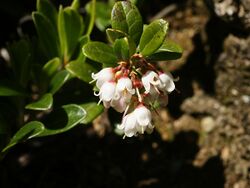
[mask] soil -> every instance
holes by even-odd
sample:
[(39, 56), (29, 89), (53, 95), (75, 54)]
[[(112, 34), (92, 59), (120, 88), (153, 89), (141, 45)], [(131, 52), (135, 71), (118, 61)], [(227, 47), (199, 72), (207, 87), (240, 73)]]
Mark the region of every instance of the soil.
[[(158, 2), (160, 7), (154, 6), (155, 15), (147, 14), (149, 19), (158, 14), (162, 8), (172, 6), (164, 15), (170, 23), (169, 37), (183, 47), (184, 53), (181, 60), (158, 63), (165, 70), (170, 70), (179, 80), (176, 84), (178, 91), (170, 95), (168, 107), (160, 109), (154, 117), (155, 131), (150, 135), (143, 135), (138, 137), (123, 139), (113, 131), (113, 124), (121, 118), (112, 110), (107, 111), (90, 125), (85, 127), (78, 127), (66, 133), (48, 138), (35, 139), (19, 145), (9, 152), (0, 165), (0, 186), (6, 188), (12, 187), (25, 188), (85, 187), (94, 188), (116, 187), (159, 188), (163, 187), (174, 188), (250, 188), (250, 49), (249, 16), (250, 12), (249, 0), (236, 1), (198, 0), (191, 0), (187, 1)], [(233, 13), (224, 11), (229, 6)], [(149, 5), (143, 11), (150, 11)]]

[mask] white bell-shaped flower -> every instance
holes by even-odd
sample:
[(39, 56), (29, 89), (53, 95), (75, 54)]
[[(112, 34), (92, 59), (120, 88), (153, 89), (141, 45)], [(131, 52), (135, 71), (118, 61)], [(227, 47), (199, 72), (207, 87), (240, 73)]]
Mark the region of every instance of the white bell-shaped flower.
[(116, 111), (120, 112), (124, 112), (126, 108), (130, 102), (132, 95), (135, 94), (135, 89), (133, 89), (132, 81), (127, 77), (123, 77), (119, 79), (117, 83), (116, 90), (115, 98), (112, 100), (111, 105)]
[(142, 83), (145, 89), (145, 93), (150, 93), (152, 90), (152, 86), (155, 87), (160, 84), (159, 79), (159, 77), (157, 73), (153, 71), (147, 71), (146, 74), (143, 75), (141, 81), (142, 79)]
[(110, 103), (113, 98), (114, 100), (116, 88), (116, 83), (113, 81), (108, 81), (110, 82), (105, 82), (100, 89), (99, 93), (98, 93), (94, 95), (99, 96), (100, 99), (99, 104), (102, 100), (105, 107), (109, 107), (109, 103)]
[(143, 135), (145, 131), (149, 133), (151, 133), (154, 127), (152, 126), (151, 122), (152, 118), (151, 113), (145, 106), (141, 105), (139, 105), (134, 111), (128, 114), (123, 118), (122, 123), (122, 124), (118, 126), (118, 128), (123, 130), (125, 135), (125, 136), (130, 137), (135, 136), (139, 133)]
[(151, 125), (151, 122), (152, 118), (150, 110), (143, 105), (139, 105), (134, 111), (134, 113), (136, 117), (136, 121), (137, 121), (139, 126), (147, 127), (147, 126)]
[(133, 95), (127, 95), (126, 97), (122, 96), (121, 97), (117, 99), (113, 99), (111, 102), (111, 105), (116, 111), (121, 113), (124, 112), (128, 105), (132, 96)]
[(159, 89), (165, 92), (169, 92), (168, 93), (172, 92), (175, 88), (174, 79), (173, 81), (173, 76), (169, 73), (160, 73), (159, 77), (160, 83), (158, 87), (159, 87)]
[(126, 93), (130, 93), (131, 95), (135, 94), (135, 89), (133, 89), (133, 85), (131, 79), (130, 79), (127, 77), (122, 77), (118, 80), (117, 84), (116, 91), (119, 96), (122, 95), (126, 95)]
[(113, 68), (109, 67), (107, 68), (105, 68), (100, 71), (97, 73), (96, 74), (92, 73), (93, 82), (94, 81), (96, 81), (96, 86), (100, 89), (104, 83), (110, 81), (114, 80), (114, 73)]
[(137, 125), (138, 125), (136, 120), (136, 116), (135, 116), (134, 112), (131, 113), (126, 115), (123, 119), (121, 125), (118, 125), (118, 128), (124, 131), (125, 136), (130, 137), (137, 135)]

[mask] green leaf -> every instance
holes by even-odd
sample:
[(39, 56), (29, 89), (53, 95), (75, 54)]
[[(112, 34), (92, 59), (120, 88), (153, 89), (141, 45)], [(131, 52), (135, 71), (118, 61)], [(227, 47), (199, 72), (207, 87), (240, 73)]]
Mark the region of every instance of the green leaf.
[(59, 69), (61, 65), (61, 62), (59, 58), (57, 57), (55, 58), (54, 58), (50, 60), (43, 66), (42, 70), (44, 77), (49, 78), (51, 78)]
[(52, 79), (50, 83), (50, 87), (49, 91), (50, 93), (55, 94), (64, 84), (65, 83), (70, 79), (70, 73), (66, 70), (61, 70), (63, 71), (58, 72)]
[(174, 42), (170, 40), (166, 40), (158, 50), (153, 54), (147, 57), (148, 60), (156, 61), (160, 61), (173, 60), (180, 58), (182, 54), (182, 49), (179, 45)]
[(139, 42), (143, 28), (143, 25), (142, 18), (139, 11), (138, 11), (137, 7), (130, 2), (128, 1), (118, 1), (120, 2), (116, 2), (112, 10), (111, 17), (111, 24), (113, 29), (121, 30), (122, 31), (126, 33), (133, 39), (136, 44)]
[(94, 72), (96, 72), (101, 68), (99, 63), (94, 62), (88, 59), (84, 60), (86, 61), (80, 61), (76, 60), (72, 61), (71, 62), (67, 64), (66, 69), (72, 74), (83, 81), (89, 83), (92, 79), (91, 74)]
[(114, 51), (119, 60), (125, 60), (125, 61), (129, 59), (130, 57), (129, 49), (129, 45), (128, 38), (124, 37), (125, 38), (118, 39), (115, 41), (114, 46)]
[(53, 135), (65, 132), (71, 129), (80, 123), (86, 116), (86, 111), (80, 106), (73, 104), (68, 104), (70, 105), (65, 105), (61, 108), (50, 114), (49, 115), (44, 123), (46, 126), (46, 127), (42, 133), (37, 136), (41, 137), (51, 135)]
[(12, 147), (18, 143), (32, 138), (38, 136), (42, 131), (43, 133), (44, 128), (43, 124), (41, 122), (35, 121), (31, 121), (23, 126), (20, 130), (18, 130), (11, 140), (9, 144), (3, 149), (3, 152), (7, 151), (8, 149)]
[(82, 47), (90, 41), (89, 35), (86, 35), (82, 36), (79, 40), (78, 47), (79, 51), (78, 49), (78, 54), (76, 60), (79, 61), (85, 61), (85, 57), (83, 53), (82, 52)]
[(16, 82), (8, 80), (1, 80), (0, 83), (0, 96), (23, 96), (27, 95), (23, 88), (16, 83)]
[(73, 0), (70, 7), (75, 10), (78, 10), (80, 7), (80, 0)]
[(74, 9), (70, 7), (68, 7), (64, 9), (60, 6), (58, 21), (58, 30), (62, 53), (64, 54), (64, 62), (68, 62), (73, 54), (76, 47), (77, 47), (78, 41), (83, 32), (83, 21), (81, 15)]
[(127, 36), (127, 34), (119, 30), (108, 28), (107, 30), (106, 28), (106, 33), (108, 38), (110, 42), (114, 43), (116, 39), (119, 39)]
[(32, 52), (29, 41), (25, 39), (22, 39), (17, 42), (15, 42), (9, 45), (8, 48), (10, 54), (11, 60), (11, 64), (13, 68), (17, 79), (20, 84), (25, 87), (30, 77), (31, 60), (32, 56)]
[(83, 54), (90, 59), (97, 62), (112, 66), (113, 65), (117, 62), (117, 59), (115, 55), (114, 56), (113, 48), (104, 43), (100, 42), (90, 42), (83, 46)]
[[(95, 19), (95, 23), (98, 29), (102, 31), (104, 31), (110, 24), (110, 20), (112, 7), (108, 4), (104, 2), (99, 2), (97, 1), (95, 5), (96, 6)], [(85, 7), (88, 14), (91, 14), (91, 10), (92, 2), (88, 2)]]
[(26, 109), (35, 110), (47, 110), (51, 108), (53, 104), (53, 98), (52, 94), (48, 93), (44, 95), (39, 99), (39, 100), (33, 103), (26, 105), (25, 109), (26, 107)]
[(140, 53), (144, 56), (148, 56), (155, 52), (162, 44), (164, 42), (167, 32), (168, 28), (168, 24), (165, 20), (161, 19), (158, 19), (160, 20), (156, 20), (147, 26), (143, 32), (140, 40), (139, 47)]
[(39, 37), (39, 42), (40, 42), (44, 52), (45, 52), (46, 57), (50, 59), (56, 57), (60, 57), (60, 50), (59, 41), (56, 29), (55, 28), (49, 20), (42, 14), (38, 12), (33, 12), (32, 17), (35, 24), (36, 29)]
[(96, 117), (102, 113), (104, 108), (103, 107), (102, 105), (98, 105), (98, 104), (94, 102), (90, 102), (88, 103), (83, 104), (79, 105), (84, 109), (85, 109), (86, 113), (86, 117), (80, 122), (83, 124), (87, 124), (92, 122)]
[(38, 12), (42, 14), (46, 17), (47, 17), (48, 21), (49, 19), (50, 21), (55, 28), (56, 30), (57, 24), (57, 17), (58, 17), (56, 8), (53, 5), (49, 0), (37, 0), (37, 6), (36, 4), (37, 10)]

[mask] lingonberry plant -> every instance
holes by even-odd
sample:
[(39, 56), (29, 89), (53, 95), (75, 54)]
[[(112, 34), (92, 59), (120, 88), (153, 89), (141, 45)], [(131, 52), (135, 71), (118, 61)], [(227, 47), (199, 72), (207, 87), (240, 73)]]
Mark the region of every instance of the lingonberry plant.
[[(129, 1), (116, 1), (110, 0), (108, 6), (114, 5), (111, 11), (111, 16), (102, 16), (103, 12), (97, 9), (105, 5), (94, 0), (86, 6), (88, 19), (84, 19), (79, 12), (80, 0), (74, 0), (70, 6), (65, 7), (61, 6), (57, 9), (49, 0), (37, 0), (37, 10), (31, 14), (37, 35), (33, 36), (27, 35), (18, 41), (9, 44), (5, 57), (7, 73), (4, 79), (0, 78), (0, 128), (0, 145), (3, 153), (19, 142), (36, 137), (41, 137), (58, 134), (69, 130), (77, 125), (91, 123), (103, 110), (102, 104), (107, 108), (112, 107), (117, 111), (124, 114), (121, 123), (118, 128), (122, 130), (125, 136), (129, 137), (146, 132), (151, 132), (153, 128), (151, 112), (159, 105), (166, 106), (168, 99), (168, 94), (175, 89), (174, 79), (169, 72), (165, 73), (156, 66), (155, 62), (177, 59), (181, 56), (182, 50), (178, 45), (166, 38), (169, 23), (162, 19), (156, 20), (148, 25), (143, 25), (142, 18), (136, 6)], [(105, 29), (109, 43), (91, 41), (90, 37), (95, 23), (101, 31), (110, 24), (112, 28)], [(90, 83), (96, 82), (94, 95), (99, 96), (99, 102), (95, 102), (96, 98), (92, 97), (92, 89)], [(98, 23), (95, 18), (99, 19)]]
[(111, 22), (112, 28), (106, 30), (107, 35), (112, 45), (111, 46), (101, 42), (91, 41), (84, 45), (83, 52), (86, 57), (102, 64), (104, 68), (96, 74), (92, 74), (93, 81), (96, 81), (96, 87), (98, 91), (93, 93), (100, 98), (99, 105), (102, 101), (106, 108), (112, 107), (119, 112), (123, 112), (123, 116), (122, 123), (117, 127), (124, 132), (124, 136), (131, 137), (139, 133), (152, 132), (153, 126), (151, 122), (152, 118), (151, 111), (156, 109), (156, 104), (166, 106), (168, 99), (168, 94), (175, 89), (174, 79), (169, 71), (165, 73), (156, 67), (154, 61), (163, 61), (176, 59), (180, 57), (182, 51), (180, 47), (166, 38), (168, 27), (168, 23), (162, 19), (156, 20), (148, 25), (143, 25), (141, 16), (135, 5), (128, 1), (120, 1), (115, 4), (112, 10), (111, 17)]

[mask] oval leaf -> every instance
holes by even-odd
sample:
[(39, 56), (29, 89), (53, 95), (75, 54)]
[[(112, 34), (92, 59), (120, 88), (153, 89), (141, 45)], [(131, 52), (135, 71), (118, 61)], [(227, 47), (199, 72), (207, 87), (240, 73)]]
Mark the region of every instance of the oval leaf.
[(77, 45), (79, 39), (83, 32), (83, 21), (81, 15), (74, 9), (70, 7), (68, 7), (64, 9), (60, 6), (58, 21), (58, 30), (62, 53), (64, 54), (64, 61), (67, 62), (69, 61)]
[(104, 43), (100, 42), (90, 42), (83, 46), (83, 54), (90, 59), (94, 61), (108, 65), (114, 65), (117, 61), (117, 59), (115, 55), (114, 56), (113, 48)]
[(173, 60), (180, 58), (182, 54), (182, 49), (179, 45), (174, 42), (170, 40), (166, 40), (158, 50), (153, 54), (147, 57), (148, 60), (156, 61), (160, 61)]
[(157, 20), (156, 20), (147, 26), (143, 32), (140, 41), (139, 46), (140, 54), (142, 54), (144, 56), (148, 56), (155, 52), (162, 44), (164, 42), (167, 32), (168, 28), (168, 24), (165, 20), (161, 19)]
[(129, 43), (127, 38), (125, 36), (124, 38), (118, 39), (115, 41), (114, 46), (114, 51), (119, 60), (128, 60), (130, 56), (128, 55), (130, 55), (129, 50)]
[(88, 59), (84, 60), (86, 61), (80, 61), (74, 60), (76, 61), (71, 61), (71, 62), (67, 64), (66, 68), (68, 71), (69, 72), (78, 78), (88, 83), (92, 80), (91, 74), (94, 72), (96, 72), (101, 68), (99, 64)]
[(25, 90), (15, 82), (14, 82), (7, 80), (1, 80), (0, 83), (0, 96), (24, 96), (27, 94), (23, 91)]
[[(110, 20), (111, 12), (112, 8), (111, 5), (105, 2), (98, 2), (98, 0), (95, 4), (96, 8), (94, 9), (96, 10), (95, 15), (95, 22), (96, 26), (99, 30), (104, 31), (110, 24)], [(92, 1), (88, 3), (87, 3), (85, 7), (86, 10), (89, 15), (91, 15)]]
[(50, 59), (56, 57), (60, 57), (60, 52), (59, 41), (56, 29), (55, 28), (51, 22), (42, 14), (37, 12), (34, 12), (32, 15), (33, 20), (35, 24), (36, 29), (39, 37), (39, 40), (44, 51), (46, 56)]
[(37, 11), (42, 14), (46, 17), (47, 17), (48, 21), (49, 19), (50, 21), (55, 28), (56, 30), (57, 22), (57, 17), (58, 17), (56, 8), (53, 5), (49, 0), (37, 0), (37, 5), (36, 3)]
[(106, 28), (106, 33), (108, 38), (111, 43), (114, 43), (116, 39), (119, 39), (127, 36), (127, 34), (119, 30), (108, 28), (107, 30)]
[(31, 121), (23, 126), (20, 130), (18, 130), (11, 140), (9, 144), (3, 149), (3, 153), (4, 152), (18, 143), (32, 138), (38, 136), (44, 130), (44, 126), (41, 122), (35, 121)]
[(80, 122), (83, 124), (87, 124), (92, 122), (96, 117), (102, 113), (104, 108), (103, 107), (102, 105), (98, 105), (98, 104), (94, 102), (90, 102), (88, 103), (83, 104), (79, 105), (86, 111), (86, 117)]
[(133, 39), (136, 44), (139, 42), (143, 28), (143, 25), (142, 18), (139, 11), (138, 11), (137, 7), (130, 2), (128, 1), (118, 1), (120, 2), (116, 2), (112, 10), (111, 15), (111, 24), (113, 29), (121, 30), (122, 31), (126, 33)]
[(47, 110), (51, 108), (53, 104), (53, 98), (52, 94), (48, 93), (44, 95), (39, 99), (39, 100), (33, 103), (26, 105), (25, 109), (26, 107), (26, 109), (35, 110)]
[(70, 74), (67, 70), (63, 70), (63, 71), (58, 72), (52, 79), (50, 83), (50, 87), (49, 92), (53, 94), (54, 94), (62, 87), (64, 83), (68, 81), (70, 78)]
[(61, 62), (59, 58), (57, 57), (55, 58), (54, 58), (49, 61), (43, 66), (42, 71), (44, 73), (42, 73), (44, 77), (43, 78), (43, 79), (47, 79), (52, 77), (58, 70), (60, 68)]
[(11, 63), (11, 67), (12, 65), (15, 74), (19, 83), (23, 86), (25, 87), (30, 77), (30, 72), (32, 60), (32, 50), (31, 45), (29, 40), (25, 39), (21, 39), (20, 41), (14, 42), (8, 46), (8, 50), (10, 55)]
[(71, 105), (65, 105), (61, 108), (54, 112), (53, 112), (49, 115), (44, 123), (46, 126), (44, 130), (41, 134), (37, 135), (40, 137), (51, 135), (53, 135), (65, 132), (71, 129), (81, 122), (86, 116), (86, 113), (84, 109), (80, 106), (73, 104), (69, 104)]

